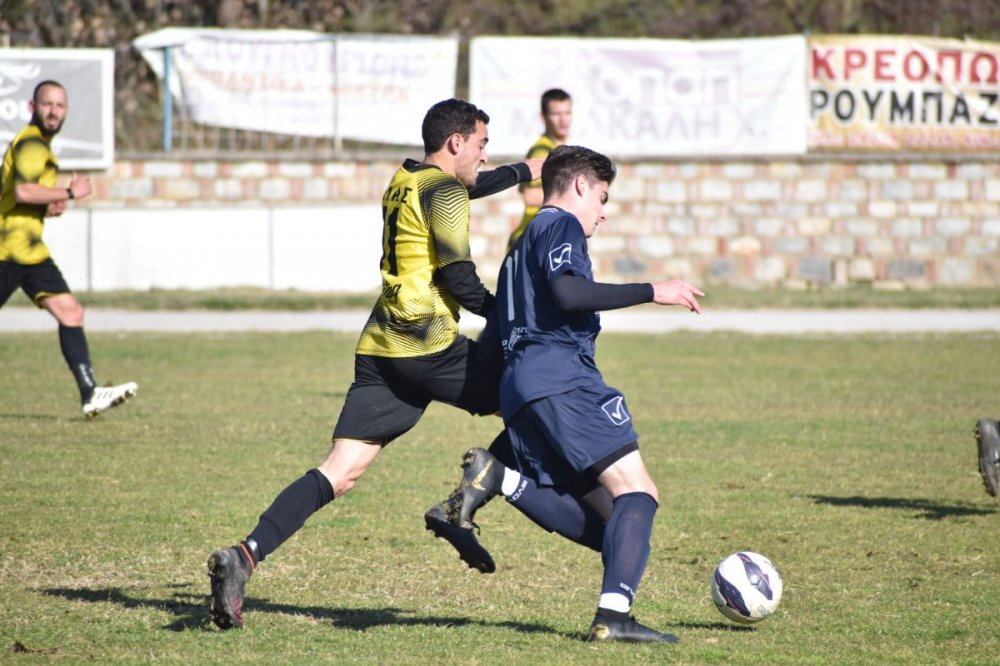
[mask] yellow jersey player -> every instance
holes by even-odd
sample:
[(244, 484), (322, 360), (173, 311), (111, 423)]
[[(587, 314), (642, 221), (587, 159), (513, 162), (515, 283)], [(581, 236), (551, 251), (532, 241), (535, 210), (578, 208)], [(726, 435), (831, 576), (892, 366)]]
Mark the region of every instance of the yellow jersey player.
[[(554, 87), (544, 92), (541, 98), (541, 116), (546, 130), (528, 151), (527, 158), (544, 158), (559, 145), (563, 145), (567, 140), (572, 119), (572, 99), (566, 91)], [(507, 249), (513, 247), (539, 209), (543, 198), (541, 177), (519, 187), (524, 200), (525, 208), (520, 222), (509, 237)]]
[(83, 325), (83, 308), (71, 292), (42, 238), (45, 217), (62, 215), (69, 200), (87, 197), (91, 192), (90, 179), (85, 175), (73, 174), (68, 187), (57, 186), (58, 163), (50, 144), (62, 127), (68, 111), (67, 93), (60, 83), (49, 80), (37, 84), (29, 105), (32, 115), (31, 123), (15, 136), (5, 152), (0, 170), (0, 307), (21, 287), (38, 307), (49, 311), (58, 322), (58, 334), (62, 353), (77, 382), (84, 415), (89, 418), (134, 396), (138, 386), (133, 382), (100, 388), (95, 382)]
[[(359, 339), (355, 356), (355, 374), (333, 433), (333, 445), (322, 463), (286, 487), (263, 513), (256, 527), (238, 545), (213, 552), (208, 560), (212, 620), (221, 630), (244, 626), (242, 610), (245, 585), (255, 567), (301, 527), (309, 516), (350, 490), (385, 446), (414, 427), (431, 401), (445, 402), (476, 415), (492, 415), (499, 411), (499, 369), (482, 364), (479, 344), (458, 333), (459, 308), (484, 316), (494, 311), (494, 298), (480, 280), (469, 247), (470, 199), (490, 194), (539, 177), (542, 159), (479, 172), (486, 161), (489, 115), (468, 102), (451, 98), (432, 106), (421, 125), (425, 154), (423, 161), (406, 160), (392, 178), (383, 196), (382, 289)], [(427, 512), (427, 527), (451, 542), (470, 566), (490, 572), (495, 566), (470, 531), (452, 527), (448, 516)]]

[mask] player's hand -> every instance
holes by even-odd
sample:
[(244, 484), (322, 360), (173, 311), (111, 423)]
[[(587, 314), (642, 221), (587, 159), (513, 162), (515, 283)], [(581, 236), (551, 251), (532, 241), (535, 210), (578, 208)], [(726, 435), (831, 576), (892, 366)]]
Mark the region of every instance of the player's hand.
[(542, 166), (546, 158), (544, 157), (540, 157), (525, 159), (524, 163), (528, 165), (531, 172), (532, 180), (535, 180), (541, 177)]
[(47, 205), (45, 217), (57, 217), (63, 214), (67, 207), (67, 201), (63, 200), (63, 201), (54, 202)]
[(92, 186), (88, 175), (84, 174), (78, 174), (74, 171), (69, 187), (74, 194), (74, 198), (79, 199), (86, 197), (92, 193)]
[(696, 313), (701, 314), (701, 309), (696, 297), (705, 295), (701, 290), (680, 279), (663, 282), (653, 283), (654, 293), (654, 303), (665, 305), (681, 305)]

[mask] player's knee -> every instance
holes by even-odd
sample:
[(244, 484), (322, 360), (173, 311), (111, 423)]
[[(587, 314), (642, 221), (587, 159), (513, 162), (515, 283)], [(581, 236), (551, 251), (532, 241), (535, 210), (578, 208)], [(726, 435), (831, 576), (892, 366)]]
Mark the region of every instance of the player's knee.
[(84, 320), (84, 311), (82, 306), (74, 297), (56, 302), (50, 302), (51, 306), (47, 307), (61, 325), (69, 327), (82, 327)]
[(340, 466), (327, 460), (317, 468), (329, 482), (332, 488), (335, 497), (341, 497), (352, 489), (360, 476), (360, 474), (351, 474), (349, 470), (344, 469)]
[(83, 308), (79, 303), (74, 301), (74, 304), (70, 308), (66, 315), (66, 321), (63, 325), (78, 327), (82, 327), (84, 323), (84, 312)]

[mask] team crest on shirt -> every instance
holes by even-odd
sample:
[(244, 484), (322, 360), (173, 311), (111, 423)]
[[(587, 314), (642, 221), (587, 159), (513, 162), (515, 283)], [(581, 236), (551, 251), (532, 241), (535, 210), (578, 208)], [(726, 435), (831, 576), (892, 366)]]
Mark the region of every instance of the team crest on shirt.
[(550, 272), (555, 270), (561, 265), (569, 263), (571, 259), (571, 251), (572, 247), (569, 243), (565, 243), (549, 252), (549, 260)]
[(623, 396), (618, 395), (602, 404), (602, 410), (614, 424), (619, 426), (623, 425), (631, 420), (630, 414), (628, 412), (625, 405)]

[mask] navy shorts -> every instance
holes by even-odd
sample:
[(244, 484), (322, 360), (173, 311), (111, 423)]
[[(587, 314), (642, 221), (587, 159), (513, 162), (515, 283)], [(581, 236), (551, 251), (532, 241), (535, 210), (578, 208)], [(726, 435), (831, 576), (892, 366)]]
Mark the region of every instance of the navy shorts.
[(71, 293), (63, 276), (53, 260), (49, 258), (37, 264), (20, 264), (12, 262), (0, 261), (0, 307), (4, 304), (19, 287), (40, 307), (43, 299), (49, 296)]
[(477, 354), (478, 343), (460, 335), (451, 346), (440, 352), (424, 356), (403, 358), (387, 358), (364, 355), (355, 355), (355, 379), (348, 391), (332, 439), (342, 438), (388, 443), (415, 426), (432, 400), (452, 405), (476, 415), (491, 415), (499, 412), (499, 375), (482, 367)]
[(631, 423), (631, 417), (622, 394), (613, 388), (601, 384), (577, 388), (568, 392), (538, 399), (522, 407), (506, 424), (519, 470), (543, 486), (578, 486), (585, 480), (591, 488), (596, 486), (596, 477), (621, 457), (637, 449), (638, 436)]

